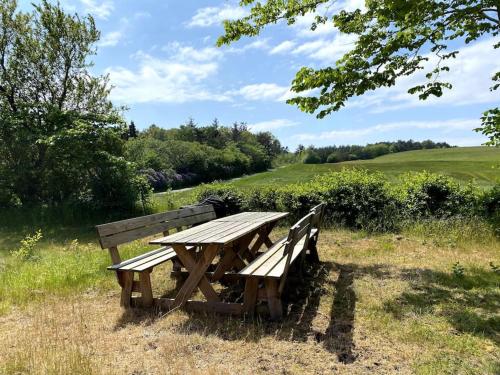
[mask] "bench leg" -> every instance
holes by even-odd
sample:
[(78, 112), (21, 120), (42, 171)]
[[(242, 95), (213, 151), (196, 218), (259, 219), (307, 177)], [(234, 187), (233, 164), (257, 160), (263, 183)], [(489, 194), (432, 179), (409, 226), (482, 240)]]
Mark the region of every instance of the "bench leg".
[(139, 275), (139, 281), (140, 285), (141, 297), (142, 306), (145, 307), (151, 307), (153, 304), (153, 297), (151, 283), (150, 274), (151, 270), (146, 270), (148, 271), (141, 272)]
[(121, 294), (120, 305), (121, 306), (125, 308), (129, 308), (131, 307), (131, 303), (133, 284), (133, 272), (120, 272), (123, 282)]
[(246, 279), (245, 285), (243, 305), (243, 312), (250, 316), (254, 315), (258, 292), (258, 278), (254, 277), (250, 277)]
[(272, 279), (265, 279), (265, 285), (270, 315), (272, 320), (280, 320), (283, 316), (283, 311), (281, 299), (279, 298), (278, 287), (278, 280)]
[(313, 238), (311, 239), (310, 239), (308, 248), (309, 250), (309, 256), (311, 260), (312, 263), (318, 263), (320, 262), (317, 247), (317, 238)]

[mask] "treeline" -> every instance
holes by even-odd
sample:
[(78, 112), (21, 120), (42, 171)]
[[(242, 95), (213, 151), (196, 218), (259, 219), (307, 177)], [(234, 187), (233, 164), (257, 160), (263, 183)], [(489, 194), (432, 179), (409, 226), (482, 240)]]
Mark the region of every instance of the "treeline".
[(243, 175), (267, 170), (275, 157), (284, 151), (279, 141), (270, 132), (251, 133), (245, 123), (235, 123), (231, 126), (221, 126), (216, 118), (209, 126), (198, 126), (191, 118), (187, 123), (182, 125), (178, 128), (164, 129), (154, 125), (139, 133), (132, 123), (129, 139), (126, 143), (126, 158), (135, 164), (139, 173), (147, 177), (150, 184), (157, 192), (170, 188), (177, 188), (220, 179), (226, 179)]
[(302, 156), (301, 160), (307, 164), (336, 163), (346, 161), (372, 159), (387, 154), (415, 150), (443, 148), (451, 148), (451, 146), (445, 142), (434, 142), (431, 140), (426, 140), (421, 142), (410, 140), (407, 141), (400, 140), (393, 142), (382, 142), (371, 144), (367, 144), (366, 146), (354, 145), (330, 146), (326, 147), (318, 147), (310, 146), (307, 148), (301, 145), (298, 146), (296, 154)]

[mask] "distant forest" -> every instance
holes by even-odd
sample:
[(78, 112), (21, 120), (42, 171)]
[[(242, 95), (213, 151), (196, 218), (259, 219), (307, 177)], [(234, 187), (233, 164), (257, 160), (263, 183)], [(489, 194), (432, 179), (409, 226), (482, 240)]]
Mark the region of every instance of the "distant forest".
[(445, 148), (452, 148), (447, 142), (434, 142), (430, 140), (425, 140), (421, 142), (410, 140), (407, 141), (399, 140), (395, 142), (382, 142), (371, 144), (365, 146), (357, 145), (346, 145), (336, 146), (318, 147), (310, 146), (306, 149), (303, 145), (299, 145), (295, 153), (299, 156), (303, 163), (310, 164), (333, 163), (356, 160), (361, 160), (372, 159), (387, 154), (415, 150)]
[(270, 132), (251, 133), (245, 123), (236, 122), (231, 126), (221, 126), (216, 118), (209, 126), (199, 126), (191, 119), (178, 128), (166, 129), (153, 125), (139, 133), (132, 122), (127, 136), (125, 156), (127, 160), (133, 162), (140, 173), (146, 176), (151, 186), (157, 191), (194, 185), (199, 183), (236, 177), (246, 174), (264, 171), (270, 168), (277, 155), (287, 152)]

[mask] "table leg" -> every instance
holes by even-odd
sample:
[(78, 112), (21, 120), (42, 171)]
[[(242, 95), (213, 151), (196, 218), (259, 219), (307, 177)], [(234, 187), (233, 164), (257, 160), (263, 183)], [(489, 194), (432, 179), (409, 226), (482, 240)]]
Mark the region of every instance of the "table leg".
[(200, 258), (196, 263), (183, 245), (174, 245), (173, 247), (182, 262), (189, 271), (189, 275), (180, 289), (171, 307), (172, 309), (183, 305), (189, 298), (198, 286), (208, 300), (220, 301), (215, 291), (206, 278), (205, 273), (219, 251), (219, 245), (209, 245), (203, 252)]
[[(175, 252), (184, 266), (190, 274), (196, 270), (197, 265), (196, 261), (191, 253), (183, 246), (174, 246)], [(205, 275), (203, 275), (198, 286), (203, 294), (207, 299), (207, 301), (220, 301), (219, 297)], [(188, 281), (186, 279), (184, 282)]]
[(263, 244), (267, 245), (268, 250), (273, 244), (269, 237), (269, 235), (272, 230), (275, 226), (277, 222), (272, 222), (265, 226), (260, 229), (258, 233), (258, 237), (257, 239), (250, 250), (251, 254), (254, 256)]

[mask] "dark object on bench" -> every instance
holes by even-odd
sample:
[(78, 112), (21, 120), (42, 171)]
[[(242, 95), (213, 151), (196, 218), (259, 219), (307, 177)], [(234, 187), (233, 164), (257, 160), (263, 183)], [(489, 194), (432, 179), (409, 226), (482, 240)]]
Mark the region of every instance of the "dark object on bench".
[(216, 196), (210, 196), (193, 206), (207, 205), (211, 205), (213, 208), (215, 212), (216, 217), (219, 218), (226, 217), (228, 214), (228, 209), (225, 203), (220, 197)]
[[(100, 245), (104, 249), (108, 249), (113, 263), (108, 269), (116, 272), (119, 283), (122, 289), (120, 305), (124, 307), (130, 307), (133, 292), (141, 292), (141, 302), (144, 307), (151, 306), (153, 302), (150, 275), (154, 267), (170, 260), (174, 263), (174, 268), (180, 269), (181, 265), (178, 260), (174, 251), (171, 247), (161, 247), (128, 260), (122, 261), (118, 250), (119, 245), (158, 234), (168, 235), (170, 230), (174, 229), (180, 232), (184, 227), (188, 227), (215, 219), (215, 213), (212, 205), (201, 205), (184, 208), (177, 210), (139, 217), (96, 226), (98, 232)], [(134, 280), (134, 275), (139, 273), (139, 280)]]

